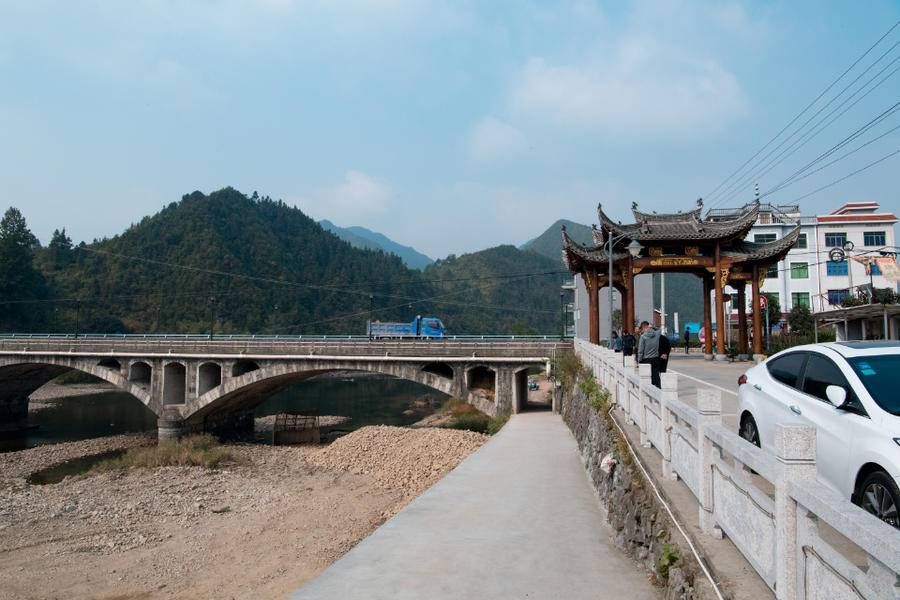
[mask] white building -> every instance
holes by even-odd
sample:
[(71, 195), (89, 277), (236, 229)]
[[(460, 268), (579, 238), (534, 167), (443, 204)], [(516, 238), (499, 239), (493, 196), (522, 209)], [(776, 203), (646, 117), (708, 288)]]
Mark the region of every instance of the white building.
[[(813, 313), (840, 308), (843, 300), (850, 293), (866, 292), (870, 284), (877, 288), (891, 287), (896, 289), (897, 285), (882, 275), (877, 265), (873, 265), (871, 276), (862, 261), (881, 256), (881, 252), (897, 252), (894, 226), (898, 219), (891, 212), (881, 212), (878, 202), (851, 202), (826, 215), (802, 216), (797, 205), (777, 206), (763, 203), (758, 218), (746, 240), (754, 242), (770, 242), (793, 230), (798, 219), (801, 225), (801, 233), (797, 245), (792, 248), (785, 259), (770, 268), (761, 291), (777, 296), (783, 315), (799, 304), (807, 305)], [(715, 218), (740, 213), (742, 209), (712, 209), (709, 215)], [(833, 248), (842, 248), (847, 259), (841, 261), (831, 261), (830, 253)]]

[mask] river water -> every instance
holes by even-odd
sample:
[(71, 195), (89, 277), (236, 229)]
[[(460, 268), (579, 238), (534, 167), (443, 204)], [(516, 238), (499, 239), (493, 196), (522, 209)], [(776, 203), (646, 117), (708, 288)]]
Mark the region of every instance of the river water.
[[(350, 421), (341, 425), (341, 429), (352, 430), (363, 426), (381, 424), (402, 426), (411, 424), (434, 412), (448, 397), (430, 388), (405, 380), (383, 377), (338, 375), (308, 380), (277, 393), (258, 406), (255, 411), (257, 417), (280, 413), (301, 413), (315, 411), (320, 415), (349, 416)], [(29, 424), (33, 427), (20, 436), (0, 439), (0, 452), (17, 450), (44, 444), (64, 442), (131, 432), (152, 431), (156, 429), (156, 416), (137, 399), (128, 394), (117, 392), (70, 397), (49, 401), (50, 407), (29, 414)]]

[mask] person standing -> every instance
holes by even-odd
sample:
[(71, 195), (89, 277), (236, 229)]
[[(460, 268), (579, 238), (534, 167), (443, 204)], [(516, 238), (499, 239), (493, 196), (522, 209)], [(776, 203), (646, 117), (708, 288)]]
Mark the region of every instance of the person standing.
[(646, 321), (643, 321), (640, 326), (641, 335), (638, 342), (637, 357), (637, 362), (641, 364), (649, 364), (651, 368), (651, 381), (654, 386), (661, 387), (660, 376), (659, 332)]
[(684, 342), (685, 354), (689, 354), (690, 344), (690, 331), (686, 326), (683, 334)]
[(669, 358), (671, 351), (671, 342), (668, 336), (660, 333), (658, 351), (659, 355), (659, 373), (666, 373)]

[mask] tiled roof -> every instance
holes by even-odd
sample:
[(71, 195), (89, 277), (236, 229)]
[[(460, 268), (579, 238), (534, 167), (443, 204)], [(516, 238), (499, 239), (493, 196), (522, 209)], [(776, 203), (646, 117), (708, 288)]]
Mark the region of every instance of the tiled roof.
[(793, 230), (779, 239), (772, 242), (764, 243), (747, 242), (742, 240), (733, 244), (731, 248), (722, 252), (722, 256), (729, 256), (738, 260), (755, 262), (762, 261), (775, 262), (782, 259), (797, 242), (800, 232), (800, 226), (796, 226)]
[(676, 240), (730, 240), (736, 238), (742, 238), (749, 232), (759, 213), (759, 205), (755, 203), (733, 219), (712, 221), (700, 219), (699, 207), (688, 212), (662, 215), (634, 212), (642, 217), (641, 222), (625, 225), (616, 223), (603, 212), (602, 207), (597, 208), (602, 230), (613, 232), (614, 235), (622, 235), (626, 239), (648, 242)]
[[(593, 246), (585, 246), (571, 239), (563, 225), (562, 229), (563, 253), (563, 260), (567, 267), (571, 271), (576, 272), (580, 270), (581, 265), (591, 265), (599, 263), (608, 263), (608, 254), (601, 244)], [(628, 252), (613, 252), (613, 260), (616, 261), (627, 258)]]
[(700, 219), (702, 208), (702, 204), (698, 204), (696, 208), (686, 212), (668, 213), (659, 213), (653, 212), (649, 213), (638, 211), (636, 203), (632, 207), (632, 212), (636, 223), (640, 223), (644, 221), (653, 222), (676, 222), (686, 220), (695, 220)]

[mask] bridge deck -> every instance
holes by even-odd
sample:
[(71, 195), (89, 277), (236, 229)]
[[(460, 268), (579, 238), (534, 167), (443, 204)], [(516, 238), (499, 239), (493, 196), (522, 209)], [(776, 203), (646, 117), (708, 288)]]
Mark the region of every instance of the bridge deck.
[(97, 336), (76, 338), (70, 337), (20, 336), (16, 337), (0, 337), (0, 354), (22, 352), (114, 354), (120, 355), (157, 353), (179, 355), (193, 355), (344, 356), (469, 357), (550, 358), (559, 350), (572, 348), (571, 341), (526, 338), (415, 340), (322, 339), (282, 339), (273, 337), (261, 338), (249, 337), (204, 339), (191, 337), (119, 336), (103, 337)]
[(292, 597), (307, 600), (331, 599), (556, 598), (576, 599), (612, 598), (648, 599), (660, 597), (641, 572), (614, 547), (596, 498), (588, 484), (575, 442), (558, 415), (547, 413), (526, 413), (514, 416), (502, 431), (461, 465)]

